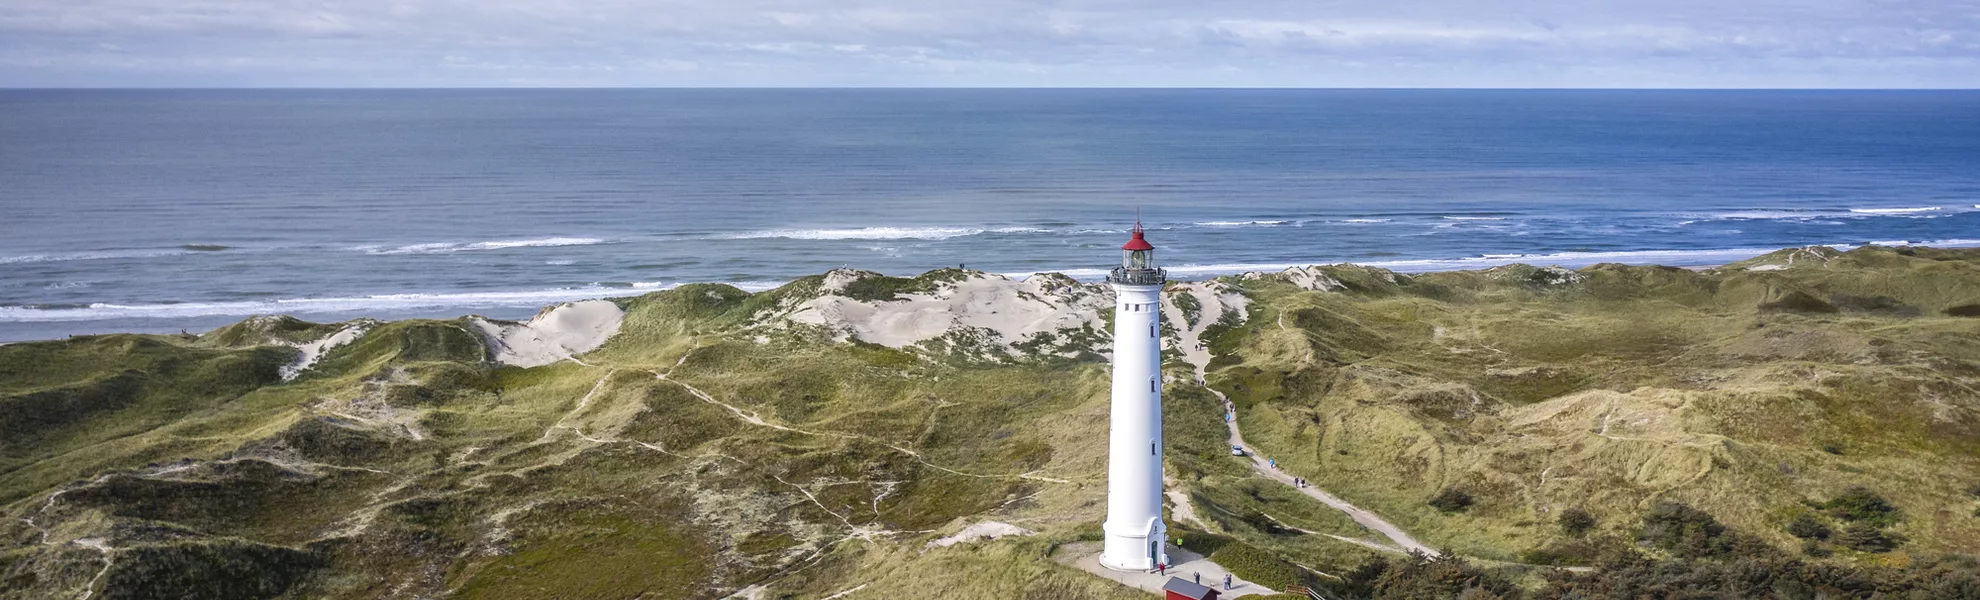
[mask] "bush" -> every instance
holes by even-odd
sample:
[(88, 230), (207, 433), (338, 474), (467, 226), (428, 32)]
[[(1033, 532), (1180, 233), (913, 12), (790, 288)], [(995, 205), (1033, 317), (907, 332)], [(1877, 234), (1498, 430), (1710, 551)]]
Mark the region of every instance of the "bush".
[(1237, 541), (1230, 541), (1211, 554), (1210, 560), (1224, 567), (1237, 577), (1277, 591), (1300, 582), (1300, 569), (1268, 552)]
[(1374, 600), (1408, 600), (1438, 598), (1455, 598), (1469, 600), (1513, 599), (1521, 597), (1520, 589), (1510, 581), (1487, 572), (1450, 553), (1446, 553), (1437, 558), (1430, 558), (1418, 553), (1411, 553), (1407, 558), (1394, 561), (1381, 557), (1374, 558), (1346, 574), (1343, 581), (1350, 597), (1367, 598)]
[(1787, 527), (1787, 532), (1796, 537), (1807, 540), (1820, 540), (1829, 538), (1832, 532), (1830, 528), (1814, 515), (1804, 514), (1794, 519)]
[(1520, 562), (1536, 565), (1555, 566), (1589, 566), (1595, 564), (1605, 551), (1601, 543), (1585, 539), (1575, 539), (1556, 542), (1545, 546), (1527, 550), (1521, 553)]
[(1573, 536), (1582, 536), (1597, 525), (1597, 520), (1592, 514), (1583, 509), (1577, 507), (1564, 510), (1560, 515), (1557, 521), (1563, 532)]
[(1833, 555), (1832, 551), (1824, 547), (1814, 539), (1803, 540), (1801, 548), (1804, 555), (1814, 558), (1823, 558)]
[(1903, 518), (1896, 507), (1870, 489), (1862, 487), (1853, 487), (1846, 490), (1841, 494), (1819, 505), (1840, 520), (1864, 523), (1879, 527), (1887, 526), (1895, 523)]
[(1651, 545), (1668, 551), (1681, 558), (1715, 558), (1736, 555), (1756, 556), (1773, 554), (1777, 551), (1760, 540), (1731, 531), (1709, 514), (1680, 503), (1664, 501), (1644, 516), (1640, 538)]
[(1843, 546), (1860, 552), (1877, 553), (1889, 552), (1898, 545), (1898, 541), (1889, 536), (1873, 525), (1866, 523), (1855, 523), (1844, 528), (1838, 537), (1837, 542)]
[(1584, 573), (1557, 571), (1546, 574), (1547, 584), (1531, 596), (1535, 598), (1619, 598), (1702, 599), (1760, 598), (1803, 599), (1828, 598), (1974, 598), (1980, 587), (1980, 567), (1971, 558), (1955, 557), (1918, 559), (1901, 568), (1865, 567), (1817, 563), (1785, 557), (1744, 557), (1726, 562), (1671, 560), (1661, 561), (1626, 555), (1605, 563), (1601, 569)]
[(1428, 502), (1429, 505), (1443, 512), (1457, 512), (1465, 510), (1475, 503), (1473, 498), (1466, 492), (1453, 488), (1445, 488)]

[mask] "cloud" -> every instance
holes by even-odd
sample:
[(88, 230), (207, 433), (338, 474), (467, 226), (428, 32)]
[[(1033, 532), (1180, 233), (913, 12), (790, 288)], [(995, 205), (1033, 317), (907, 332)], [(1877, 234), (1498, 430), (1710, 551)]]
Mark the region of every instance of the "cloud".
[(1235, 0), (1229, 2), (984, 0), (934, 3), (899, 0), (600, 0), (585, 2), (549, 0), (187, 0), (0, 0), (0, 86), (218, 85), (404, 86), (513, 85), (632, 86), (927, 85), (1631, 87), (1976, 87), (1980, 78), (1980, 1), (1896, 2), (1876, 0), (1724, 1), (1513, 0), (1494, 3), (1409, 0), (1378, 2)]

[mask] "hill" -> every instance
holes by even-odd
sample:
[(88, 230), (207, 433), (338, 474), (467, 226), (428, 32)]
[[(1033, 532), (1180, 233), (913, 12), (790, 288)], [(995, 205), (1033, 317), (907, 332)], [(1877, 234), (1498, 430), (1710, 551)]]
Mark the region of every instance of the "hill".
[[(464, 319), (326, 324), (260, 317), (198, 336), (105, 335), (0, 347), (0, 598), (753, 597), (1140, 598), (1144, 595), (1060, 565), (1054, 550), (1096, 536), (1104, 507), (1109, 291), (1051, 274), (1023, 280), (947, 268), (908, 279), (842, 269), (753, 295), (724, 285), (692, 285), (635, 298), (557, 306), (524, 323)], [(1627, 590), (1642, 564), (1706, 564), (1773, 553), (1887, 582), (1926, 567), (1966, 577), (1942, 557), (1979, 555), (1980, 435), (1980, 251), (1870, 247), (1849, 252), (1796, 248), (1708, 271), (1603, 265), (1576, 270), (1526, 266), (1416, 275), (1338, 264), (1175, 285), (1166, 293), (1170, 375), (1165, 410), (1175, 526), (1186, 544), (1242, 572), (1381, 598), (1388, 582), (1446, 568), (1483, 592), (1544, 595), (1576, 585)], [(1451, 557), (1438, 564), (1391, 560), (1380, 536), (1230, 456), (1218, 393), (1233, 401), (1247, 441), (1287, 471), (1393, 523)], [(1602, 565), (1596, 572), (1562, 574), (1535, 565)]]

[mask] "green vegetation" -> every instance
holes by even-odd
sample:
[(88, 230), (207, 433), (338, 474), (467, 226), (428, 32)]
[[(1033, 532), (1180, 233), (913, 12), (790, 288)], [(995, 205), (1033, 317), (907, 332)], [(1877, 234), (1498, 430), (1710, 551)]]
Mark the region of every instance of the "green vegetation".
[(1429, 505), (1441, 511), (1448, 512), (1458, 512), (1466, 510), (1474, 503), (1474, 499), (1466, 492), (1453, 488), (1446, 488), (1428, 501)]
[(1561, 512), (1557, 520), (1562, 531), (1568, 535), (1580, 537), (1584, 535), (1598, 524), (1597, 518), (1587, 511), (1579, 508), (1569, 508)]
[(1788, 533), (1798, 538), (1810, 540), (1823, 540), (1829, 538), (1833, 533), (1831, 528), (1817, 517), (1807, 514), (1803, 514), (1796, 517), (1787, 527)]
[(1827, 511), (1833, 516), (1844, 521), (1856, 522), (1877, 527), (1886, 527), (1897, 523), (1902, 517), (1901, 513), (1884, 498), (1868, 488), (1859, 486), (1850, 488), (1828, 501), (1821, 503), (1816, 506)]
[(1278, 590), (1301, 583), (1302, 573), (1298, 568), (1275, 555), (1243, 543), (1233, 541), (1222, 545), (1209, 556), (1212, 561), (1226, 568), (1235, 576), (1272, 589)]
[[(829, 292), (871, 302), (937, 290), (973, 275), (947, 268), (910, 279), (834, 272), (757, 294), (700, 284), (617, 301), (627, 315), (617, 337), (578, 360), (525, 369), (493, 364), (482, 339), (461, 319), (321, 324), (260, 317), (198, 336), (105, 335), (0, 347), (0, 600), (52, 597), (720, 597), (752, 585), (766, 598), (864, 597), (1145, 598), (1062, 564), (1063, 548), (1095, 539), (1104, 507), (1109, 383), (1102, 330), (1069, 327), (1044, 333), (997, 360), (978, 360), (964, 331), (937, 344), (892, 348), (762, 318)], [(1247, 440), (1290, 473), (1392, 521), (1445, 555), (1400, 557), (1337, 538), (1382, 541), (1341, 513), (1253, 472), (1229, 452), (1220, 403), (1181, 361), (1166, 364), (1165, 454), (1180, 504), (1168, 507), (1175, 537), (1248, 579), (1273, 586), (1312, 585), (1351, 598), (1832, 597), (1976, 597), (1980, 529), (1973, 502), (1980, 457), (1980, 251), (1869, 247), (1846, 252), (1796, 248), (1710, 271), (1602, 265), (1576, 270), (1524, 266), (1407, 276), (1359, 266), (1313, 267), (1298, 280), (1271, 275), (1220, 279), (1250, 299), (1244, 315), (1176, 294), (1185, 325), (1206, 325), (1210, 384), (1236, 403)], [(280, 377), (299, 345), (353, 327), (366, 331), (288, 382)], [(929, 542), (985, 520), (1014, 523), (1038, 534), (929, 547)]]

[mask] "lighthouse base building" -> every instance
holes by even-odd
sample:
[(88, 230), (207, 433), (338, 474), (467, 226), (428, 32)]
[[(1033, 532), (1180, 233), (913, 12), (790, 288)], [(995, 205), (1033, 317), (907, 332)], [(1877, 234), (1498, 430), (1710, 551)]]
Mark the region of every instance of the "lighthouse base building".
[(1100, 564), (1116, 570), (1148, 570), (1169, 562), (1166, 552), (1167, 530), (1162, 520), (1163, 464), (1160, 352), (1160, 292), (1167, 278), (1164, 270), (1154, 267), (1153, 250), (1138, 223), (1124, 249), (1123, 265), (1112, 270), (1108, 278), (1116, 297), (1113, 348), (1107, 515), (1103, 528), (1105, 535)]

